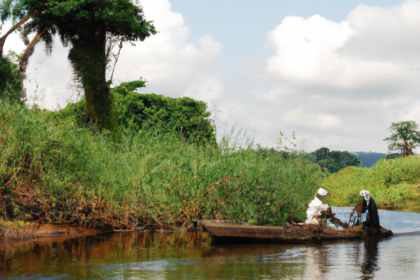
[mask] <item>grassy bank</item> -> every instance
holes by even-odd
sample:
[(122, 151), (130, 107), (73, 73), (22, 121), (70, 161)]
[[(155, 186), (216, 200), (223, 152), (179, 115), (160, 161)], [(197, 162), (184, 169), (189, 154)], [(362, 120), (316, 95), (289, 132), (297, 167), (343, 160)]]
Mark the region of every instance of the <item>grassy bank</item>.
[(303, 159), (286, 159), (281, 156), (263, 159), (255, 155), (251, 147), (239, 149), (239, 143), (244, 141), (234, 135), (226, 135), (222, 143), (215, 145), (198, 145), (186, 143), (180, 134), (157, 134), (152, 131), (123, 135), (118, 143), (111, 142), (108, 132), (99, 134), (78, 126), (71, 116), (64, 119), (55, 117), (50, 113), (0, 101), (0, 219), (45, 222), (49, 223), (60, 222), (77, 223), (95, 227), (109, 227), (121, 229), (128, 229), (144, 226), (186, 225), (193, 219), (218, 219), (255, 220), (261, 224), (282, 225), (291, 220), (298, 221), (304, 220), (307, 204), (312, 198), (324, 176), (319, 166)]
[(325, 181), (324, 185), (333, 195), (330, 199), (331, 205), (338, 206), (354, 206), (360, 199), (359, 192), (364, 189), (369, 190), (379, 208), (415, 212), (420, 212), (420, 157), (415, 155), (410, 157), (387, 160), (380, 160), (376, 166), (371, 168), (349, 167), (341, 170), (337, 173), (332, 175)]

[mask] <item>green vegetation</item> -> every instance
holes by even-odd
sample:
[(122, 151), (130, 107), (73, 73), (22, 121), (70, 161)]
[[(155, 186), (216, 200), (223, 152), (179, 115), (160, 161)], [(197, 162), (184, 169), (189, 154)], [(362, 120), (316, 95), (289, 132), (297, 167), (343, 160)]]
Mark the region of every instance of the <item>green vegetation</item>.
[(343, 169), (327, 178), (323, 185), (332, 195), (329, 201), (333, 206), (353, 206), (361, 200), (359, 192), (364, 189), (369, 190), (379, 208), (400, 210), (403, 211), (420, 212), (420, 206), (419, 202), (420, 196), (420, 157), (412, 155), (408, 157), (389, 160), (381, 159), (376, 166), (371, 168), (349, 167)]
[[(207, 107), (206, 103), (201, 101), (197, 101), (187, 97), (174, 99), (160, 95), (150, 94), (139, 94), (133, 91), (146, 85), (144, 80), (137, 80), (139, 81), (125, 82), (110, 91), (115, 100), (115, 109), (117, 113), (118, 123), (122, 131), (136, 133), (141, 130), (148, 129), (155, 127), (159, 133), (168, 133), (174, 130), (182, 134), (185, 139), (191, 143), (200, 143), (205, 142), (215, 144), (216, 139), (214, 127), (208, 118), (211, 113), (206, 111)], [(73, 104), (69, 104), (65, 109), (51, 113), (60, 118), (72, 117), (77, 119), (79, 126), (88, 126), (92, 124), (86, 114), (85, 105), (86, 101), (84, 99), (79, 102)]]
[[(275, 156), (282, 156), (285, 158), (298, 158), (305, 159), (311, 162), (316, 163), (327, 173), (335, 173), (344, 168), (348, 166), (360, 166), (361, 162), (355, 154), (350, 153), (346, 151), (331, 151), (327, 148), (321, 148), (311, 153), (302, 152), (296, 153), (285, 152), (285, 151), (280, 152), (273, 148), (262, 148), (258, 145), (255, 151), (255, 155), (264, 159)], [(288, 139), (286, 138), (287, 141), (293, 141), (288, 145), (295, 149), (297, 145), (293, 142), (296, 138)]]
[(388, 150), (391, 151), (399, 150), (401, 149), (404, 156), (408, 156), (413, 154), (412, 149), (416, 148), (416, 147), (420, 146), (420, 133), (418, 130), (418, 125), (413, 121), (402, 121), (404, 122), (393, 123), (389, 128), (390, 131), (393, 132), (391, 136), (384, 139), (384, 141), (388, 142)]
[(322, 168), (326, 168), (330, 173), (334, 173), (348, 166), (360, 166), (361, 164), (360, 160), (353, 154), (346, 151), (331, 151), (327, 148), (323, 147), (311, 153), (316, 159), (316, 161)]
[(12, 62), (5, 58), (0, 59), (0, 99), (9, 102), (15, 102), (22, 103), (25, 96), (25, 92), (22, 88), (22, 83), (25, 77), (20, 75), (18, 70), (18, 66)]
[(238, 142), (234, 142), (231, 135), (225, 135), (223, 142), (216, 146), (190, 144), (178, 133), (157, 134), (154, 130), (123, 134), (118, 143), (113, 142), (107, 133), (93, 133), (90, 129), (77, 125), (78, 120), (74, 117), (58, 118), (53, 114), (36, 108), (30, 109), (17, 104), (13, 105), (0, 100), (0, 178), (1, 186), (0, 215), (4, 220), (13, 219), (28, 221), (60, 222), (71, 221), (97, 227), (130, 228), (145, 225), (181, 225), (198, 218), (247, 220), (254, 219), (260, 224), (282, 225), (291, 220), (304, 221), (307, 205), (325, 176), (319, 166), (304, 159), (296, 158), (285, 159), (281, 156), (263, 159), (254, 155), (251, 141), (246, 148), (240, 148)]
[[(118, 36), (120, 41), (127, 42), (142, 41), (156, 32), (152, 22), (145, 20), (142, 9), (129, 0), (107, 0), (103, 1), (91, 0), (82, 1), (72, 0), (3, 0), (0, 6), (0, 18), (2, 22), (9, 19), (18, 22), (30, 15), (32, 20), (24, 25), (22, 33), (24, 37), (33, 32), (37, 32), (37, 35), (45, 41), (48, 51), (52, 51), (52, 39), (54, 34), (58, 33), (64, 45), (71, 43), (71, 49), (68, 56), (74, 69), (76, 76), (83, 86), (86, 99), (86, 111), (88, 116), (96, 121), (101, 129), (103, 128), (113, 131), (117, 126), (116, 114), (113, 105), (113, 101), (106, 78), (107, 57), (106, 52), (106, 36)], [(37, 37), (28, 47), (32, 46), (38, 41)], [(27, 60), (30, 54), (28, 51), (24, 56)]]
[(18, 236), (20, 234), (24, 233), (29, 232), (34, 229), (34, 225), (31, 223), (26, 222), (22, 221), (1, 221), (0, 219), (0, 235), (14, 236)]

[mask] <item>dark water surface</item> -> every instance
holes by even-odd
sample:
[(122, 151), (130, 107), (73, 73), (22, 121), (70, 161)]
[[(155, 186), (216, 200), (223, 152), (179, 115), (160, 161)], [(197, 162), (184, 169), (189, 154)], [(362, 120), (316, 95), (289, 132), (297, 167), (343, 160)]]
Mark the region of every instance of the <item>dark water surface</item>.
[[(4, 245), (1, 252), (0, 279), (282, 279), (420, 279), (420, 236), (415, 233), (420, 231), (420, 214), (385, 211), (379, 211), (382, 226), (394, 230), (395, 236), (378, 242), (348, 241), (324, 242), (315, 244), (297, 245), (263, 245), (259, 244), (247, 245), (210, 245), (208, 236), (183, 233), (139, 233), (131, 232), (106, 234), (90, 237), (50, 242), (22, 241), (9, 246), (10, 240), (0, 238), (0, 244)], [(341, 218), (348, 217), (349, 208), (334, 208)]]

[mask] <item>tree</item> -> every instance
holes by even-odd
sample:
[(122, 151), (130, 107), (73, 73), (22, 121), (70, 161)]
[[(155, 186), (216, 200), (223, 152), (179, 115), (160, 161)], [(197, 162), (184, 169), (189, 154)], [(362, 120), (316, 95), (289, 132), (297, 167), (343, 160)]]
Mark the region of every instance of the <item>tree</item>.
[[(71, 49), (68, 57), (78, 78), (83, 86), (85, 94), (87, 115), (98, 123), (99, 127), (114, 130), (117, 126), (117, 120), (109, 87), (106, 80), (106, 38), (107, 34), (118, 36), (125, 42), (142, 41), (156, 32), (152, 22), (145, 20), (142, 8), (136, 5), (130, 0), (22, 0), (15, 2), (14, 10), (19, 10), (21, 15), (39, 11), (32, 15), (32, 21), (24, 25), (23, 36), (35, 32), (45, 41), (47, 50), (51, 51), (53, 34), (58, 33), (64, 45), (71, 44)], [(4, 4), (0, 9), (0, 15), (3, 22), (13, 9)], [(5, 3), (14, 2), (11, 0), (4, 0)]]
[[(2, 11), (1, 16), (1, 21), (4, 22), (3, 18), (13, 17), (13, 19), (19, 18), (19, 22), (11, 27), (7, 33), (1, 37), (0, 38), (0, 59), (4, 58), (3, 57), (3, 50), (5, 42), (8, 36), (25, 23), (26, 23), (26, 21), (30, 19), (30, 17), (37, 11), (35, 11), (31, 14), (24, 16), (20, 13), (17, 13), (13, 11), (11, 11), (11, 1), (6, 1), (0, 5), (0, 10)], [(0, 30), (1, 32), (1, 28), (0, 26)]]
[(16, 64), (8, 58), (2, 58), (0, 61), (0, 99), (5, 100), (8, 102), (13, 103), (17, 102), (19, 103), (23, 103), (25, 98), (25, 93), (22, 87), (21, 87), (23, 79), (26, 77), (22, 75), (21, 76), (18, 70), (17, 64)]
[[(210, 118), (211, 113), (207, 111), (207, 105), (205, 102), (192, 99), (188, 97), (176, 98), (176, 99), (160, 95), (152, 94), (140, 94), (134, 91), (145, 86), (147, 81), (141, 80), (125, 82), (110, 90), (115, 99), (115, 108), (118, 118), (118, 123), (122, 131), (133, 133), (137, 133), (142, 130), (156, 129), (159, 134), (170, 133), (176, 132), (181, 134), (187, 142), (201, 144), (205, 143), (212, 144), (216, 144), (216, 138), (215, 131)], [(63, 110), (52, 113), (56, 116), (61, 118), (74, 117), (81, 126), (90, 126), (90, 119), (86, 117), (85, 106), (85, 99), (75, 103), (70, 103)]]
[(382, 140), (388, 142), (388, 150), (390, 151), (401, 150), (403, 155), (404, 156), (408, 156), (413, 154), (412, 150), (420, 145), (420, 133), (418, 130), (418, 126), (416, 122), (412, 121), (402, 121), (404, 122), (393, 123), (388, 129), (393, 132), (391, 136)]
[(330, 173), (334, 173), (348, 166), (361, 166), (361, 161), (357, 157), (357, 156), (346, 151), (331, 151), (327, 148), (323, 147), (311, 153), (316, 157), (316, 162), (323, 168), (327, 168)]

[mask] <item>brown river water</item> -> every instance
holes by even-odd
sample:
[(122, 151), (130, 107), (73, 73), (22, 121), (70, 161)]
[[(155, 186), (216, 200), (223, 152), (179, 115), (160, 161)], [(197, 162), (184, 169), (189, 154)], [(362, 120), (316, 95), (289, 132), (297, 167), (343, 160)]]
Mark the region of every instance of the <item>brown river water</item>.
[[(228, 245), (210, 245), (210, 239), (206, 233), (198, 235), (180, 232), (171, 233), (165, 232), (150, 233), (128, 232), (111, 233), (70, 239), (21, 240), (15, 241), (5, 238), (0, 238), (0, 279), (420, 279), (420, 214), (379, 210), (381, 225), (394, 231), (394, 237), (374, 242), (354, 241), (340, 241), (295, 245), (268, 244)], [(343, 218), (348, 216), (350, 208), (333, 208)]]

